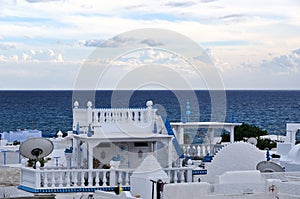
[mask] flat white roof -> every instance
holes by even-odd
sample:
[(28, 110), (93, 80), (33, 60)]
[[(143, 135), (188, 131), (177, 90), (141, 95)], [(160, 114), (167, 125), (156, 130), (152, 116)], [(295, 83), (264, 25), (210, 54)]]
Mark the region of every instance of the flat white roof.
[(102, 140), (121, 141), (154, 141), (162, 139), (170, 139), (174, 136), (164, 134), (144, 133), (125, 133), (118, 132), (114, 133), (108, 133), (102, 134), (104, 133), (98, 133), (92, 136), (93, 137), (88, 137), (87, 134), (74, 135), (74, 137), (76, 137), (82, 140)]
[(239, 126), (243, 124), (241, 123), (232, 123), (216, 122), (185, 122), (187, 123), (179, 122), (170, 122), (171, 126), (180, 126), (195, 127), (212, 128), (223, 128), (224, 126), (228, 127), (229, 126)]

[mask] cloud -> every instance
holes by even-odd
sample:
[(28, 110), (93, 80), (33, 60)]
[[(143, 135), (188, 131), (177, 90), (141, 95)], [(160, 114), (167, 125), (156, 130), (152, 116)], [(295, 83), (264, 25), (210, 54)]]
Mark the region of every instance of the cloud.
[(2, 55), (1, 54), (0, 61), (5, 62), (18, 62), (16, 61), (25, 62), (64, 62), (62, 54), (51, 49), (40, 49), (36, 50), (32, 50), (21, 52), (19, 53), (21, 54), (14, 54), (10, 56), (6, 56)]
[(63, 1), (61, 0), (25, 0), (29, 3), (43, 3), (48, 2), (59, 1)]
[(179, 7), (187, 7), (195, 5), (197, 3), (190, 1), (180, 2), (176, 1), (178, 2), (172, 1), (170, 2), (169, 2), (165, 4), (166, 6)]
[(272, 71), (283, 72), (298, 72), (300, 69), (300, 49), (296, 49), (298, 50), (294, 50), (289, 53), (285, 55), (281, 55), (274, 57), (270, 60), (263, 60), (261, 64), (260, 63), (260, 67), (267, 69), (271, 69)]
[(160, 42), (156, 41), (152, 39), (145, 39), (140, 42), (142, 44), (146, 44), (148, 46), (152, 47), (164, 45)]
[(9, 44), (1, 44), (0, 42), (0, 50), (5, 50), (14, 49), (17, 47), (15, 45)]
[(152, 39), (145, 39), (141, 40), (136, 38), (131, 37), (117, 36), (107, 40), (97, 39), (95, 39), (79, 41), (79, 45), (82, 45), (86, 47), (92, 47), (109, 48), (113, 48), (136, 45), (140, 44), (144, 44), (147, 46), (151, 47), (162, 46), (163, 44), (162, 42), (156, 41)]

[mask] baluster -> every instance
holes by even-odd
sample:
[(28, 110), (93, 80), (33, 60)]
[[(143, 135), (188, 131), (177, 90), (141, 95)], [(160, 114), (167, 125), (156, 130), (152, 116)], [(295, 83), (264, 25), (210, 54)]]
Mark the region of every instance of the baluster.
[(63, 185), (63, 183), (62, 172), (59, 172), (59, 187), (62, 187)]
[(122, 172), (120, 170), (118, 173), (118, 182), (121, 186), (122, 184)]
[(201, 157), (201, 149), (199, 145), (197, 147), (197, 156), (200, 157)]
[(104, 171), (103, 173), (103, 177), (102, 182), (103, 180), (103, 185), (101, 186), (107, 186), (107, 182), (106, 173), (108, 172)]
[(77, 182), (78, 184), (78, 179), (76, 178), (78, 178), (77, 174), (78, 174), (76, 170), (75, 172), (75, 168), (73, 171), (72, 180), (74, 184), (73, 186), (76, 187), (78, 186)]
[(184, 156), (187, 156), (186, 149), (187, 148), (183, 145), (182, 144), (182, 148)]
[(187, 150), (187, 156), (190, 156), (190, 145), (188, 145)]
[(174, 178), (174, 183), (177, 183), (178, 179), (177, 174), (177, 170), (174, 170), (174, 176), (173, 180)]
[(99, 181), (100, 183), (99, 176), (99, 171), (96, 171), (95, 184), (95, 186), (99, 186)]
[(80, 186), (83, 187), (85, 186), (84, 182), (85, 184), (84, 179), (84, 171), (82, 171), (81, 174), (81, 182)]
[(53, 171), (51, 174), (51, 187), (55, 187), (55, 174)]
[(48, 176), (46, 171), (44, 174), (44, 187), (47, 188), (48, 186)]
[(93, 180), (92, 175), (92, 171), (89, 171), (88, 174), (88, 186), (93, 186)]
[(193, 154), (191, 155), (193, 156), (197, 155), (197, 151), (195, 146), (193, 146), (192, 149)]
[(184, 175), (184, 170), (182, 170), (181, 173), (181, 178), (180, 176), (181, 183), (184, 183), (185, 182)]
[(70, 187), (70, 171), (67, 171), (66, 174), (66, 186), (69, 187)]
[(171, 170), (167, 170), (167, 174), (170, 179), (170, 181), (172, 181)]
[(125, 186), (129, 186), (129, 173), (127, 172), (125, 172)]
[(203, 158), (206, 154), (206, 148), (204, 144), (202, 147), (202, 152)]

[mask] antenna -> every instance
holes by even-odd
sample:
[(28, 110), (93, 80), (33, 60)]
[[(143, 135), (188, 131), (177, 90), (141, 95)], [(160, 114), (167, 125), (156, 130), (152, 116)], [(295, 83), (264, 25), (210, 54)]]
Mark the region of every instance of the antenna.
[(256, 169), (263, 173), (272, 172), (284, 172), (284, 169), (279, 165), (273, 162), (267, 161), (262, 161), (257, 164)]
[(27, 158), (35, 160), (48, 156), (53, 150), (54, 146), (52, 142), (50, 140), (43, 138), (30, 138), (22, 143), (19, 148), (21, 155)]
[(254, 145), (255, 147), (257, 144), (257, 139), (253, 137), (249, 137), (251, 138), (248, 138), (247, 142)]

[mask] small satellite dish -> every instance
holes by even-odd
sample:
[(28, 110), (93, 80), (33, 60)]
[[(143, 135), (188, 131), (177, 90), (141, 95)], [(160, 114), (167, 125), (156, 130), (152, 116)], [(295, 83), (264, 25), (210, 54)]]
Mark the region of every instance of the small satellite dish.
[(256, 169), (263, 173), (272, 172), (284, 172), (284, 169), (279, 165), (273, 162), (267, 161), (262, 161), (257, 164)]
[(38, 158), (42, 158), (47, 156), (52, 152), (54, 147), (53, 143), (49, 140), (44, 138), (32, 138), (23, 142), (20, 146), (20, 151), (21, 155), (25, 157), (30, 159), (37, 160)]
[(249, 137), (251, 138), (248, 138), (247, 142), (254, 145), (255, 147), (257, 144), (257, 139), (253, 137)]

